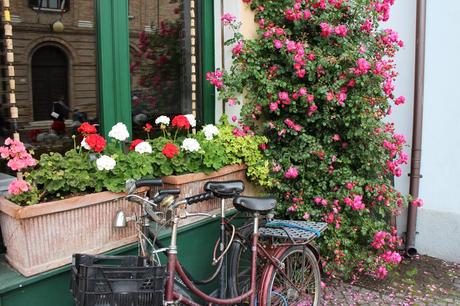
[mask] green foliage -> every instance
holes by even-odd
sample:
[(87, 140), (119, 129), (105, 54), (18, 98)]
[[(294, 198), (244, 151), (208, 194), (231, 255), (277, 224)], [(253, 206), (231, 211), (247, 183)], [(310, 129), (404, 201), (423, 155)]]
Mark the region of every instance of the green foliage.
[[(174, 134), (175, 138), (170, 138), (165, 130), (164, 137), (155, 138), (146, 141), (152, 146), (152, 153), (141, 153), (134, 151), (128, 151), (124, 144), (114, 140), (109, 142), (102, 153), (94, 153), (78, 147), (67, 152), (63, 155), (56, 153), (42, 154), (37, 166), (25, 175), (25, 179), (31, 186), (29, 191), (10, 198), (13, 202), (23, 205), (30, 205), (45, 201), (86, 193), (105, 191), (120, 192), (124, 191), (126, 179), (139, 179), (143, 177), (158, 177), (198, 172), (209, 173), (220, 169), (225, 166), (235, 164), (248, 164), (248, 176), (260, 184), (265, 186), (269, 183), (268, 170), (268, 163), (259, 149), (259, 145), (266, 142), (266, 138), (258, 136), (251, 136), (237, 137), (233, 135), (233, 127), (227, 124), (221, 124), (218, 128), (219, 133), (209, 140), (205, 136), (202, 130), (195, 135), (182, 132)], [(108, 156), (115, 161), (116, 165), (110, 170), (99, 170), (95, 161), (103, 155)], [(180, 148), (184, 138), (192, 138), (197, 140), (201, 148), (196, 152), (190, 152)], [(179, 153), (172, 158), (168, 158), (162, 153), (164, 146), (168, 143), (172, 143), (179, 149)]]
[[(380, 267), (391, 267), (381, 256), (384, 251), (395, 250), (397, 242), (377, 248), (371, 245), (376, 233), (382, 231), (393, 233), (388, 221), (407, 200), (392, 188), (391, 176), (400, 174), (399, 165), (408, 161), (402, 150), (404, 143), (403, 137), (394, 133), (393, 125), (384, 123), (382, 119), (390, 110), (390, 101), (394, 100), (392, 84), (396, 75), (391, 58), (397, 50), (400, 43), (393, 32), (378, 29), (379, 20), (387, 18), (382, 12), (377, 10), (375, 4), (383, 1), (358, 0), (344, 1), (302, 1), (286, 0), (274, 1), (252, 0), (250, 6), (255, 11), (256, 21), (260, 26), (257, 38), (242, 40), (236, 23), (230, 25), (237, 35), (227, 43), (231, 45), (240, 40), (244, 47), (240, 53), (234, 53), (234, 62), (229, 71), (224, 73), (220, 96), (223, 100), (232, 99), (242, 93), (246, 96), (242, 112), (244, 124), (267, 139), (267, 149), (263, 152), (270, 163), (271, 191), (278, 199), (278, 216), (329, 222), (329, 230), (322, 238), (321, 245), (328, 273), (338, 272), (347, 276), (358, 268), (366, 268), (373, 273)], [(369, 68), (363, 72), (358, 71), (358, 60), (369, 64)], [(338, 26), (346, 27), (348, 32), (342, 36), (336, 34)], [(324, 23), (332, 29), (329, 35), (321, 34)], [(368, 32), (361, 28), (367, 19), (372, 24)], [(296, 13), (296, 4), (301, 17), (288, 18), (290, 12)], [(308, 18), (302, 18), (307, 11), (312, 15)], [(256, 158), (246, 157), (255, 162)], [(262, 169), (259, 174), (266, 175)]]

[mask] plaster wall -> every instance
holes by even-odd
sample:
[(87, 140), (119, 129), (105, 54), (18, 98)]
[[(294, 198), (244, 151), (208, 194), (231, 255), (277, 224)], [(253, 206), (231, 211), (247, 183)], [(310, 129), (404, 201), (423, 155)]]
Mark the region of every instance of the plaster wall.
[(457, 193), (460, 188), (460, 180), (457, 175), (460, 171), (460, 144), (458, 119), (460, 115), (460, 91), (458, 91), (458, 72), (460, 68), (460, 58), (457, 53), (460, 48), (460, 40), (454, 36), (449, 35), (449, 29), (460, 29), (460, 2), (456, 0), (445, 0), (441, 6), (438, 1), (428, 0), (427, 4), (425, 93), (422, 156), (422, 175), (420, 196), (426, 203), (419, 213), (417, 229), (418, 233), (416, 245), (420, 253), (424, 253), (445, 259), (460, 262), (460, 217), (460, 198)]
[[(243, 35), (247, 38), (254, 38), (256, 35), (256, 26), (254, 22), (254, 15), (247, 5), (246, 5), (240, 1), (215, 0), (214, 4), (215, 28), (215, 58), (216, 68), (229, 69), (232, 63), (232, 46), (223, 47), (223, 42), (233, 37), (233, 34), (231, 30), (227, 28), (221, 29), (221, 23), (220, 18), (222, 13), (229, 13), (237, 17), (237, 21), (242, 23), (240, 30)], [(224, 112), (230, 120), (235, 115), (238, 119), (241, 109), (241, 105), (230, 106), (227, 104), (224, 105), (221, 100), (216, 99), (216, 107), (215, 118), (217, 123), (221, 116)], [(243, 98), (239, 95), (238, 99), (242, 102)]]
[[(406, 152), (411, 155), (413, 114), (414, 96), (414, 81), (415, 59), (415, 43), (416, 21), (416, 1), (396, 1), (392, 9), (390, 21), (382, 24), (380, 28), (391, 28), (398, 32), (401, 39), (405, 42), (404, 47), (400, 49), (395, 58), (396, 68), (399, 74), (395, 84), (396, 85), (395, 96), (406, 96), (406, 103), (393, 108), (393, 113), (387, 120), (395, 123), (397, 132), (406, 136), (407, 143)], [(402, 167), (403, 171), (401, 177), (395, 179), (395, 188), (405, 194), (409, 194), (409, 185), (410, 162)], [(399, 233), (404, 235), (406, 229), (407, 211), (403, 211), (397, 221)]]

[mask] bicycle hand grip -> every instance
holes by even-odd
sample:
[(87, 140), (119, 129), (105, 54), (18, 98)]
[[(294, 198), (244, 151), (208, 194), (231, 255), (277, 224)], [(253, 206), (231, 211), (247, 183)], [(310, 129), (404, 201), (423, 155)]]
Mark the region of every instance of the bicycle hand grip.
[(158, 193), (160, 195), (164, 194), (175, 195), (179, 195), (181, 191), (179, 190), (181, 189), (161, 189), (163, 190), (159, 190)]
[(208, 193), (204, 193), (194, 196), (186, 198), (185, 200), (187, 203), (189, 205), (197, 203), (211, 199), (214, 197), (212, 193), (210, 192)]
[(135, 184), (136, 188), (147, 186), (146, 187), (158, 186), (162, 186), (163, 185), (163, 181), (160, 179), (156, 178), (153, 178), (149, 179), (142, 179), (136, 180)]

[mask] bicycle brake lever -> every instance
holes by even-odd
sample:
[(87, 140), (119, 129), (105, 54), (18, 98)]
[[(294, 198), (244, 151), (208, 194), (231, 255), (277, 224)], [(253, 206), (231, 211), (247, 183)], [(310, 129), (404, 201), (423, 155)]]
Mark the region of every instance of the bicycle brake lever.
[(199, 216), (203, 216), (207, 217), (216, 218), (217, 216), (215, 214), (213, 215), (206, 213), (191, 213), (185, 212), (185, 217), (183, 218), (192, 217)]
[(156, 207), (157, 205), (157, 204), (151, 201), (146, 197), (145, 198), (138, 195), (133, 194), (129, 195), (128, 195), (124, 198), (127, 199), (129, 201), (131, 201), (136, 202), (130, 199), (133, 198), (142, 201), (143, 203), (147, 203)]

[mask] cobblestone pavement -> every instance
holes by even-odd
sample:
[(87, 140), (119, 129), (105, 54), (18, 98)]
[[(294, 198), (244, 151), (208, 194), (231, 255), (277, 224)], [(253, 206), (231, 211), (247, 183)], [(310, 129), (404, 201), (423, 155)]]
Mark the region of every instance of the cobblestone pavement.
[(353, 286), (348, 284), (335, 284), (324, 289), (322, 305), (334, 305), (379, 306), (387, 306), (400, 305), (404, 306), (409, 305), (432, 306), (460, 306), (460, 282), (458, 283), (458, 292), (454, 292), (439, 294), (427, 293), (419, 291), (404, 295), (403, 293), (381, 293), (357, 286)]
[(398, 268), (384, 281), (374, 279), (366, 276), (361, 278), (353, 285), (340, 281), (329, 282), (323, 290), (323, 298), (322, 305), (326, 305), (387, 306), (399, 305), (434, 306), (460, 306), (460, 265), (425, 256), (421, 256), (414, 260), (404, 260)]

